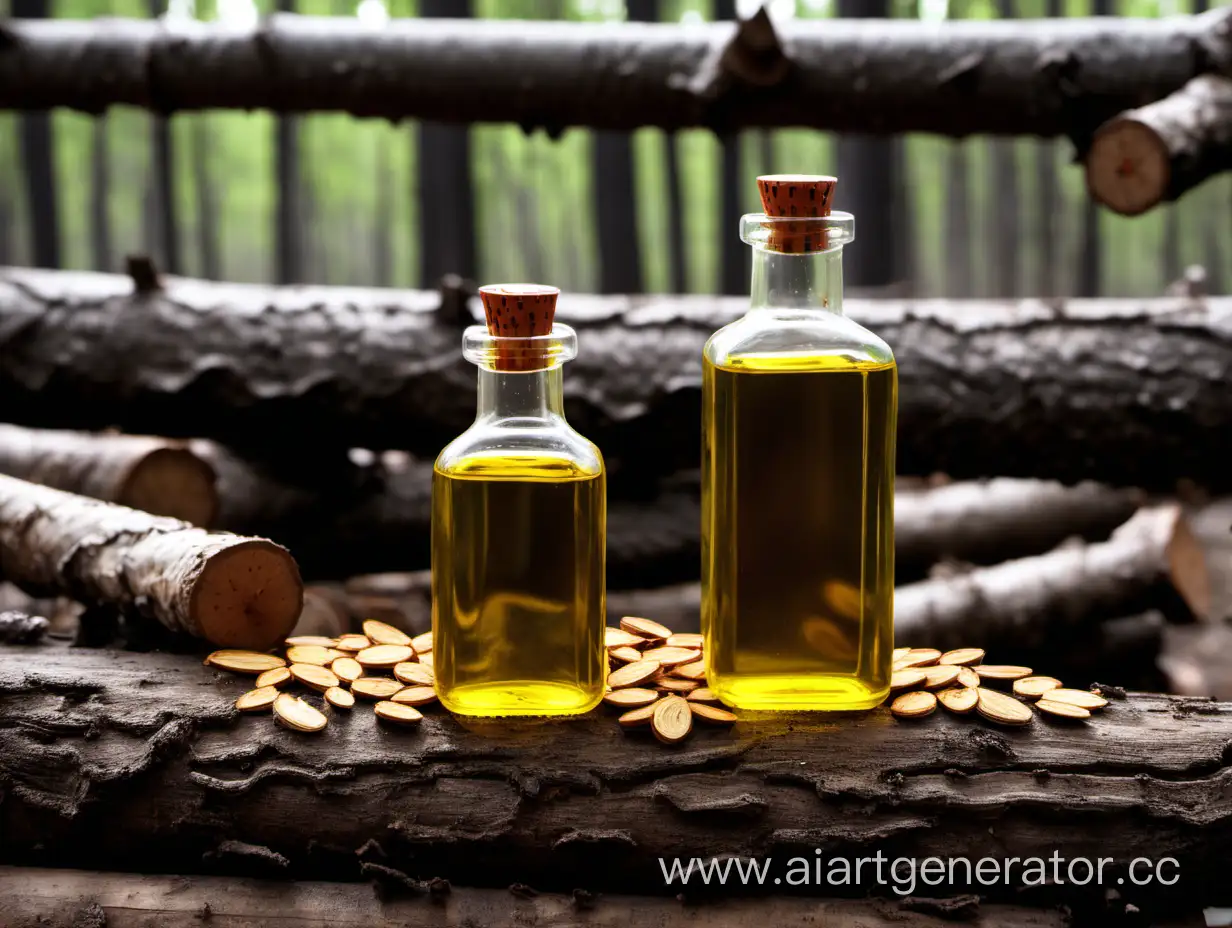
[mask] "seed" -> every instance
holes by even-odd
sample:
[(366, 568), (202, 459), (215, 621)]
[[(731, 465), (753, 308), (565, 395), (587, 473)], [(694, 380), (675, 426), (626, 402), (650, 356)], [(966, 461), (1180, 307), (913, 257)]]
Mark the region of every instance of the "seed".
[(346, 690), (340, 687), (332, 687), (325, 691), (325, 699), (332, 705), (338, 708), (343, 708), (348, 709), (353, 707), (355, 703), (355, 698), (353, 694)]
[(1032, 675), (1033, 671), (1028, 667), (1013, 665), (981, 665), (973, 668), (982, 680), (1011, 681)]
[(672, 667), (682, 664), (691, 663), (700, 659), (700, 652), (695, 649), (666, 647), (659, 647), (644, 652), (642, 658), (649, 660), (657, 660), (664, 667)]
[(402, 684), (395, 680), (383, 677), (361, 677), (352, 682), (351, 691), (355, 696), (367, 699), (379, 700), (387, 699), (404, 688)]
[(632, 687), (628, 688), (617, 689), (607, 693), (603, 698), (604, 703), (621, 708), (628, 708), (648, 706), (658, 701), (660, 694), (654, 690), (643, 688)]
[(935, 664), (941, 656), (941, 652), (937, 649), (924, 648), (920, 649), (910, 649), (905, 656), (895, 661), (895, 669), (924, 666)]
[(682, 693), (686, 694), (700, 687), (700, 681), (685, 679), (667, 675), (661, 672), (650, 681), (661, 691)]
[(648, 680), (656, 674), (660, 668), (659, 662), (655, 660), (641, 660), (622, 666), (609, 674), (607, 683), (614, 689), (630, 686), (635, 686)]
[(1033, 718), (1030, 708), (1025, 704), (1014, 698), (998, 691), (982, 687), (976, 690), (978, 695), (977, 708), (979, 714), (991, 721), (1014, 726), (1029, 724)]
[(273, 704), (273, 710), (277, 719), (289, 728), (305, 732), (315, 732), (324, 729), (328, 721), (326, 716), (301, 698), (285, 693), (279, 693)]
[(212, 653), (206, 658), (206, 663), (222, 669), (237, 673), (258, 675), (269, 670), (285, 666), (287, 661), (275, 655), (245, 650), (220, 650)]
[(418, 654), (419, 663), (434, 672), (434, 652), (430, 653), (421, 653)]
[(638, 647), (646, 644), (646, 639), (623, 629), (610, 627), (605, 627), (605, 648), (610, 649), (620, 647)]
[(351, 683), (362, 676), (364, 672), (362, 666), (354, 659), (350, 657), (344, 657), (333, 660), (329, 668), (338, 676), (340, 680), (346, 683)]
[(413, 649), (408, 645), (378, 645), (362, 650), (356, 654), (355, 659), (366, 668), (391, 668), (399, 663), (411, 661), (415, 655)]
[(940, 657), (938, 662), (943, 665), (967, 666), (980, 664), (985, 656), (985, 650), (978, 648), (963, 648), (946, 652)]
[(1103, 709), (1108, 703), (1106, 699), (1094, 693), (1077, 689), (1059, 688), (1048, 692), (1045, 697), (1051, 702), (1059, 702), (1089, 710)]
[(433, 633), (430, 631), (417, 636), (412, 639), (411, 645), (418, 654), (424, 654), (433, 650)]
[(412, 706), (422, 706), (436, 701), (438, 697), (434, 688), (430, 686), (412, 686), (401, 690), (390, 697), (391, 701)]
[(940, 690), (936, 695), (939, 701), (946, 709), (958, 714), (966, 714), (974, 710), (978, 701), (978, 693), (976, 689), (963, 686)]
[(1013, 691), (1016, 695), (1028, 698), (1039, 698), (1051, 690), (1055, 690), (1062, 685), (1060, 680), (1047, 676), (1029, 676), (1013, 681)]
[(652, 727), (655, 735), (662, 743), (675, 744), (685, 739), (692, 729), (692, 713), (686, 700), (678, 696), (669, 695), (658, 702), (652, 717)]
[(906, 657), (912, 649), (903, 647), (893, 649), (892, 656), (892, 661), (896, 662)]
[(263, 687), (259, 687), (243, 694), (236, 700), (235, 705), (236, 709), (242, 712), (257, 711), (269, 708), (274, 702), (280, 693), (273, 685)]
[(611, 658), (623, 663), (630, 663), (638, 661), (642, 659), (642, 653), (633, 647), (627, 646), (622, 646), (609, 649), (607, 652)]
[(690, 702), (714, 702), (716, 703), (720, 701), (716, 693), (708, 687), (700, 687), (687, 694), (686, 699)]
[(664, 625), (645, 618), (626, 616), (620, 620), (620, 628), (632, 634), (640, 636), (644, 639), (653, 640), (663, 640), (672, 636), (672, 631)]
[(704, 645), (704, 640), (702, 635), (698, 633), (676, 633), (667, 638), (665, 644), (670, 647), (680, 647), (701, 650)]
[(697, 661), (675, 666), (672, 671), (673, 675), (687, 679), (700, 681), (704, 679), (706, 672), (704, 660), (697, 660)]
[(924, 682), (927, 678), (924, 671), (914, 668), (909, 668), (891, 673), (890, 689), (894, 691), (914, 688)]
[(419, 663), (403, 662), (394, 666), (393, 673), (396, 679), (409, 686), (435, 686), (435, 680), (433, 671)]
[(959, 668), (958, 683), (962, 686), (972, 688), (978, 688), (980, 684), (980, 679), (978, 674), (972, 668), (963, 666)]
[(327, 668), (312, 664), (293, 664), (290, 669), (292, 676), (298, 681), (316, 690), (323, 692), (328, 689), (339, 685), (340, 681), (336, 674)]
[[(651, 724), (656, 706), (657, 700), (624, 713), (617, 719), (622, 728), (627, 729), (646, 726)], [(628, 689), (616, 692), (630, 692)]]
[(259, 688), (271, 686), (275, 687), (280, 686), (291, 680), (291, 674), (288, 668), (284, 667), (278, 667), (261, 673), (257, 678), (255, 685)]
[(296, 646), (288, 649), (286, 653), (287, 660), (292, 664), (309, 664), (323, 666), (330, 664), (338, 654), (333, 649), (319, 646)]
[(362, 650), (371, 646), (372, 642), (364, 635), (356, 634), (346, 634), (339, 637), (333, 647), (338, 650), (349, 652), (357, 652)]
[(1042, 699), (1034, 705), (1040, 711), (1065, 719), (1089, 719), (1092, 711), (1066, 702), (1059, 702), (1049, 699)]
[(400, 630), (384, 622), (370, 619), (363, 622), (362, 627), (364, 635), (374, 643), (380, 645), (403, 646), (412, 646), (412, 638)]
[(308, 635), (306, 636), (298, 636), (287, 638), (284, 643), (286, 647), (319, 647), (332, 648), (336, 646), (337, 639), (328, 637)]
[(948, 688), (957, 682), (959, 675), (959, 670), (957, 666), (935, 665), (924, 669), (926, 688), (932, 690)]
[(378, 718), (391, 722), (404, 725), (416, 725), (422, 721), (423, 715), (417, 709), (410, 705), (389, 701), (377, 702), (374, 710)]
[(725, 709), (699, 702), (690, 702), (688, 706), (693, 715), (701, 721), (713, 724), (724, 725), (731, 724), (738, 720), (736, 715)]
[(937, 704), (937, 698), (932, 693), (924, 691), (914, 691), (898, 696), (891, 705), (890, 710), (895, 716), (903, 718), (914, 718), (926, 716), (934, 712)]

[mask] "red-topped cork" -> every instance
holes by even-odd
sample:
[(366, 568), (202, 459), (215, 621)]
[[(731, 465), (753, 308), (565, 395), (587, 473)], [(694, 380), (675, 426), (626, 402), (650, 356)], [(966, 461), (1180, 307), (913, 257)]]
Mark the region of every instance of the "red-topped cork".
[[(479, 287), (489, 335), (504, 338), (520, 338), (549, 335), (552, 330), (559, 288), (535, 284), (495, 284)], [(494, 363), (495, 369), (509, 371), (537, 370), (544, 366), (544, 350), (498, 343)]]
[[(783, 218), (793, 217), (816, 218), (830, 216), (837, 179), (832, 176), (793, 174), (759, 175), (757, 182), (764, 212), (768, 217)], [(823, 250), (827, 247), (827, 235), (813, 223), (776, 223), (771, 225), (770, 234), (766, 246), (769, 250), (785, 253), (805, 253)]]

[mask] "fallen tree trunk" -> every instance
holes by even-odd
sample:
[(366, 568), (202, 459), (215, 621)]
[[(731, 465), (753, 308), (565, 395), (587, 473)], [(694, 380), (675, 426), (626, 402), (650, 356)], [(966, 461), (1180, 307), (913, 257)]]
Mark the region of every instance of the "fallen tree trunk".
[[(784, 928), (902, 928), (953, 928), (955, 917), (971, 928), (1063, 928), (1070, 923), (1060, 911), (1012, 905), (981, 905), (978, 897), (890, 900), (783, 897), (725, 900), (721, 906), (693, 906), (682, 900), (650, 896), (541, 894), (528, 886), (488, 889), (401, 881), (374, 868), (370, 872), (378, 884), (300, 881), (294, 884), (250, 878), (146, 875), (0, 866), (0, 898), (5, 899), (6, 928), (79, 928), (96, 923), (111, 928), (200, 928), (203, 920), (230, 928), (267, 928), (272, 924), (296, 928), (444, 928), (515, 925), (527, 928), (674, 928), (684, 923), (693, 928), (717, 928), (764, 923)], [(268, 870), (275, 876), (279, 863), (271, 860)]]
[(295, 562), (284, 548), (264, 539), (209, 533), (186, 523), (0, 476), (0, 576), (34, 596), (66, 595), (86, 604), (105, 606), (122, 614), (153, 618), (170, 631), (203, 638), (221, 646), (264, 649), (281, 640), (294, 625), (302, 605), (302, 584)]
[(203, 108), (264, 108), (279, 112), (342, 111), (361, 116), (455, 122), (507, 121), (556, 133), (571, 125), (626, 131), (650, 124), (667, 130), (699, 126), (720, 130), (791, 125), (868, 133), (931, 132), (957, 136), (979, 133), (1069, 135), (1082, 150), (1091, 131), (1118, 112), (1176, 91), (1198, 74), (1229, 67), (1232, 50), (1223, 9), (1202, 16), (1146, 19), (931, 22), (794, 21), (771, 29), (768, 18), (755, 17), (738, 28), (724, 22), (681, 29), (674, 24), (391, 20), (377, 33), (357, 20), (274, 15), (251, 27), (200, 25), (189, 31), (153, 20), (8, 22), (0, 49), (0, 108), (40, 109), (65, 106), (96, 114), (115, 104), (136, 105), (162, 113)]
[(0, 473), (17, 478), (155, 514), (180, 519), (199, 526), (210, 526), (218, 504), (213, 468), (181, 443), (155, 437), (32, 429), (0, 424)]
[(1169, 96), (1115, 117), (1098, 130), (1085, 157), (1087, 187), (1093, 198), (1121, 215), (1139, 215), (1165, 200), (1175, 200), (1206, 179), (1232, 167), (1232, 77), (1213, 75), (1200, 75)]
[[(785, 871), (791, 857), (849, 860), (879, 852), (887, 857), (993, 858), (1001, 863), (996, 884), (979, 886), (958, 867), (928, 893), (980, 892), (992, 901), (1023, 898), (1023, 871), (1005, 871), (1007, 858), (1107, 858), (1105, 884), (1136, 857), (1175, 859), (1162, 874), (1177, 882), (1118, 886), (1124, 900), (1140, 906), (1215, 905), (1232, 898), (1223, 863), (1232, 849), (1228, 743), (1232, 738), (1232, 706), (1141, 694), (1115, 703), (1085, 726), (1036, 721), (1026, 730), (998, 731), (968, 717), (939, 714), (913, 724), (894, 722), (883, 709), (851, 719), (786, 713), (744, 718), (731, 730), (701, 729), (677, 749), (620, 729), (608, 711), (552, 722), (461, 724), (434, 708), (415, 731), (383, 728), (364, 704), (314, 738), (280, 728), (267, 716), (238, 718), (231, 704), (252, 682), (211, 670), (190, 657), (44, 647), (33, 660), (27, 650), (0, 649), (0, 834), (0, 862), (72, 868), (247, 875), (274, 866), (287, 879), (362, 879), (366, 862), (409, 877), (502, 888), (517, 882), (548, 892), (589, 891), (675, 895), (682, 887), (665, 883), (659, 857), (768, 857)], [(1106, 885), (1081, 885), (1063, 878), (1029, 892), (1040, 905), (1104, 900)], [(876, 884), (867, 873), (845, 886), (811, 883), (795, 891), (815, 895), (893, 895), (894, 883)], [(708, 894), (746, 895), (756, 890), (732, 880)], [(690, 883), (686, 896), (707, 894)]]
[[(252, 456), (310, 456), (323, 447), (400, 447), (426, 460), (472, 422), (474, 413), (475, 370), (460, 359), (460, 324), (474, 317), (433, 293), (319, 288), (276, 288), (166, 279), (165, 290), (137, 294), (127, 277), (8, 269), (0, 273), (0, 408), (25, 425), (82, 428), (120, 427), (127, 431), (180, 437), (189, 432), (223, 441)], [(850, 315), (877, 331), (895, 348), (900, 366), (899, 469), (904, 475), (946, 472), (956, 479), (997, 476), (1082, 480), (1171, 491), (1182, 476), (1217, 489), (1232, 487), (1232, 472), (1212, 449), (1213, 437), (1232, 427), (1232, 401), (1221, 385), (1232, 380), (1232, 299), (1098, 300), (1046, 305), (1038, 302), (850, 301)], [(745, 310), (745, 300), (706, 298), (573, 297), (559, 315), (578, 328), (584, 350), (566, 373), (566, 408), (572, 424), (598, 444), (613, 464), (611, 491), (619, 497), (621, 481), (642, 486), (647, 473), (671, 474), (698, 464), (702, 345), (712, 331)]]

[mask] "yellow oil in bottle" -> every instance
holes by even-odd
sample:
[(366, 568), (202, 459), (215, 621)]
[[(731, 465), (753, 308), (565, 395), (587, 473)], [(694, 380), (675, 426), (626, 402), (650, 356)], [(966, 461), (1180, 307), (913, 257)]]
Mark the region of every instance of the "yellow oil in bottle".
[(488, 453), (466, 456), (433, 474), (433, 620), (436, 681), (441, 703), (453, 713), (482, 716), (554, 715), (583, 713), (597, 706), (603, 694), (606, 666), (603, 639), (605, 620), (604, 560), (606, 523), (605, 480), (602, 470), (588, 471), (576, 461), (548, 456)]
[(708, 684), (724, 702), (741, 708), (855, 710), (877, 706), (888, 692), (893, 636), (893, 497), (897, 372), (894, 363), (815, 355), (751, 354), (704, 364), (702, 623), (708, 660)]

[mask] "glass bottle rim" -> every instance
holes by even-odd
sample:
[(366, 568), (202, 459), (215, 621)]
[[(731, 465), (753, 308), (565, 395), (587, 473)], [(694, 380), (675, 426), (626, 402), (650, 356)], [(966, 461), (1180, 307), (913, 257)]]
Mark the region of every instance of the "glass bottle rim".
[[(504, 374), (536, 373), (556, 369), (577, 356), (577, 336), (575, 330), (566, 324), (555, 322), (550, 333), (536, 336), (496, 336), (491, 334), (485, 325), (473, 325), (466, 328), (463, 334), (463, 358), (482, 368)], [(518, 355), (523, 358), (542, 358), (542, 365), (530, 370), (498, 370), (495, 365), (497, 359), (502, 353)]]
[(742, 215), (739, 226), (741, 240), (748, 245), (764, 248), (775, 234), (812, 235), (823, 233), (828, 246), (820, 252), (810, 252), (816, 254), (837, 249), (855, 240), (854, 215), (841, 211), (832, 211), (829, 215), (818, 217), (776, 217), (757, 212)]

